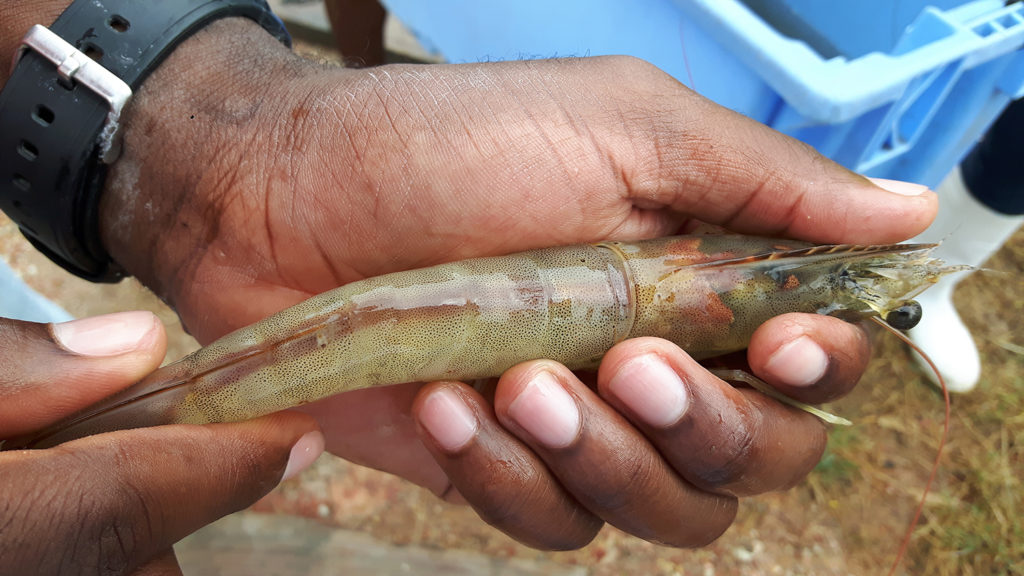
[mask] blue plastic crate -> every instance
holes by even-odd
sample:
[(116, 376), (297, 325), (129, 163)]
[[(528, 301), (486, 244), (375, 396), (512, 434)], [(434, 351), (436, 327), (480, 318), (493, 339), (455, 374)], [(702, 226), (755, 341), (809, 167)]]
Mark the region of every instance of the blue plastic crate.
[(3, 296), (0, 300), (0, 317), (10, 318), (36, 322), (62, 322), (74, 319), (70, 314), (35, 291), (23, 282), (4, 260), (0, 259), (0, 292)]
[(955, 166), (1009, 101), (1024, 94), (1024, 3), (1005, 5), (1002, 0), (831, 0), (384, 0), (389, 9), (414, 30), (425, 44), (455, 62), (611, 54), (628, 54), (648, 60), (711, 99), (807, 143), (838, 162), (866, 175), (915, 181), (934, 186)]

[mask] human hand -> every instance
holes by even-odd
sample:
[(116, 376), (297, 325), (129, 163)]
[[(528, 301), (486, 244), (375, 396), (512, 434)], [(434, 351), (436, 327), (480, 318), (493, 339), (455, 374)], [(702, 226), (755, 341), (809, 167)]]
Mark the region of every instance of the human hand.
[[(72, 441), (52, 449), (0, 452), (0, 575), (102, 573), (106, 574), (179, 573), (171, 546), (183, 537), (222, 516), (247, 507), (286, 478), (307, 467), (323, 448), (323, 437), (310, 417), (293, 412), (285, 412), (242, 423), (204, 426), (171, 426), (116, 432)], [(156, 368), (163, 359), (166, 343), (163, 327), (150, 312), (126, 312), (49, 326), (0, 318), (0, 439), (10, 438), (42, 428), (134, 382)]]
[[(183, 45), (144, 86), (126, 119), (124, 156), (114, 167), (103, 202), (104, 241), (114, 257), (174, 305), (193, 334), (204, 342), (325, 289), (368, 276), (458, 259), (560, 244), (669, 235), (691, 217), (746, 233), (780, 235), (820, 242), (890, 242), (922, 231), (935, 211), (935, 195), (902, 196), (884, 190), (816, 155), (807, 147), (703, 100), (650, 66), (625, 57), (481, 65), (330, 70), (298, 61), (248, 22), (227, 21), (214, 24)], [(484, 518), (521, 540), (538, 547), (567, 548), (585, 544), (604, 520), (642, 537), (675, 545), (697, 545), (715, 538), (731, 520), (737, 496), (785, 487), (799, 480), (817, 459), (825, 440), (820, 423), (751, 392), (733, 390), (713, 378), (681, 351), (661, 341), (623, 342), (604, 359), (595, 395), (557, 364), (531, 363), (507, 372), (497, 387), (494, 412), (469, 388), (451, 383), (363, 391), (340, 396), (314, 406), (334, 454), (398, 474), (475, 506)], [(787, 315), (767, 323), (754, 337), (747, 358), (754, 373), (799, 400), (822, 401), (850, 389), (869, 355), (861, 331), (831, 318)], [(650, 412), (650, 393), (671, 400), (681, 414)], [(470, 425), (456, 435), (442, 427), (455, 417)], [(537, 374), (549, 374), (555, 381), (528, 386)], [(543, 430), (561, 421), (561, 437)], [(801, 433), (779, 435), (784, 425)]]

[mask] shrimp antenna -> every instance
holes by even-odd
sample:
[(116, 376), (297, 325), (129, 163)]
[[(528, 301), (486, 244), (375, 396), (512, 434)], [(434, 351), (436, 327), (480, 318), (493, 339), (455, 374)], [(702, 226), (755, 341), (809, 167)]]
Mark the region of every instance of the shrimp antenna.
[(939, 469), (942, 453), (946, 444), (951, 418), (951, 402), (949, 392), (943, 377), (932, 359), (918, 346), (905, 335), (888, 324), (876, 315), (870, 319), (891, 333), (908, 345), (923, 358), (935, 374), (942, 390), (945, 408), (943, 427), (936, 455), (925, 488), (913, 517), (908, 527), (896, 557), (888, 573), (891, 576), (895, 573), (906, 554), (910, 540), (917, 525)]

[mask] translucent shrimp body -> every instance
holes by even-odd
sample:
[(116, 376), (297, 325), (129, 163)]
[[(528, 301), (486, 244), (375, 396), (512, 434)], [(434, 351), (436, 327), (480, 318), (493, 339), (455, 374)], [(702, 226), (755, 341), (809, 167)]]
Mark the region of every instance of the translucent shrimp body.
[(317, 296), (228, 335), (174, 363), (161, 368), (132, 387), (34, 437), (8, 442), (8, 446), (44, 446), (110, 430), (176, 423), (205, 423), (243, 420), (356, 389), (415, 381), (464, 380), (496, 376), (519, 362), (543, 357), (576, 369), (594, 367), (611, 346), (629, 337), (654, 336), (670, 339), (698, 359), (743, 349), (760, 323), (786, 312), (825, 313), (852, 320), (887, 315), (953, 268), (927, 256), (931, 245), (822, 246), (765, 238), (709, 235), (676, 237), (630, 243), (614, 242), (537, 250), (508, 256), (473, 259), (358, 281)]

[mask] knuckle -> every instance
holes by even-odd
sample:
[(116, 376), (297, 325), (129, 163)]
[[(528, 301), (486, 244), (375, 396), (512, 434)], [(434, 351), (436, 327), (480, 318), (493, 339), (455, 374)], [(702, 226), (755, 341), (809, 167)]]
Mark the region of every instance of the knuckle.
[[(11, 465), (0, 466), (0, 485), (4, 486), (4, 495), (0, 509), (0, 558), (6, 559), (14, 566), (18, 566), (20, 560), (38, 557), (46, 557), (44, 548), (47, 542), (53, 535), (50, 524), (55, 515), (49, 513), (54, 503), (42, 493), (49, 489), (43, 482), (26, 485), (18, 480)], [(44, 539), (35, 537), (44, 533), (48, 538)], [(58, 506), (54, 512), (59, 512), (62, 507)]]
[(591, 483), (585, 489), (596, 506), (610, 513), (626, 509), (635, 503), (636, 496), (640, 494), (649, 494), (655, 492), (653, 485), (660, 480), (662, 476), (649, 452), (644, 449), (634, 451), (620, 451), (614, 455), (613, 462), (604, 468), (608, 472), (600, 476), (600, 481)]
[(66, 485), (65, 502), (76, 501), (78, 506), (71, 507), (74, 545), (63, 549), (82, 552), (89, 563), (95, 565), (97, 574), (119, 574), (132, 567), (140, 552), (152, 538), (154, 529), (151, 505), (145, 491), (131, 480), (130, 468), (133, 456), (129, 450), (119, 443), (114, 443), (102, 454), (79, 452), (67, 452), (67, 458), (73, 462), (65, 467), (76, 471), (74, 480)]
[[(505, 461), (495, 461), (486, 467), (486, 474), (466, 490), (478, 513), (485, 521), (494, 526), (503, 526), (520, 523), (524, 514), (528, 514), (532, 504), (545, 494), (547, 486), (541, 475), (530, 467), (517, 467), (512, 470), (513, 464)], [(515, 491), (518, 495), (514, 498), (509, 497), (509, 477), (518, 479)]]
[(490, 525), (535, 548), (550, 550), (571, 550), (583, 547), (596, 536), (603, 523), (579, 508), (574, 501), (554, 486), (547, 475), (531, 466), (517, 466), (514, 461), (496, 460), (484, 467), (484, 475), (459, 483), (459, 491), (473, 507), (480, 518)]
[[(114, 491), (95, 476), (103, 467), (72, 452), (55, 449), (50, 453), (18, 462), (17, 468), (9, 464), (0, 466), (0, 482), (13, 495), (4, 497), (0, 509), (0, 557), (5, 559), (4, 565), (24, 573), (76, 574), (90, 572), (101, 574), (120, 574), (131, 567), (137, 545), (131, 526), (125, 526), (124, 515), (112, 514), (107, 502)], [(24, 478), (51, 478), (46, 482), (25, 482)]]
[(718, 442), (709, 442), (693, 454), (693, 463), (690, 467), (692, 474), (691, 481), (699, 487), (712, 490), (722, 490), (743, 482), (749, 474), (752, 462), (756, 460), (759, 452), (755, 426), (750, 423), (747, 418), (738, 418), (734, 427)]
[(575, 514), (570, 512), (552, 514), (549, 508), (545, 521), (539, 524), (535, 515), (524, 510), (520, 513), (496, 520), (493, 515), (479, 514), (482, 520), (534, 548), (553, 551), (566, 551), (580, 549), (592, 541), (604, 523), (588, 515)]

